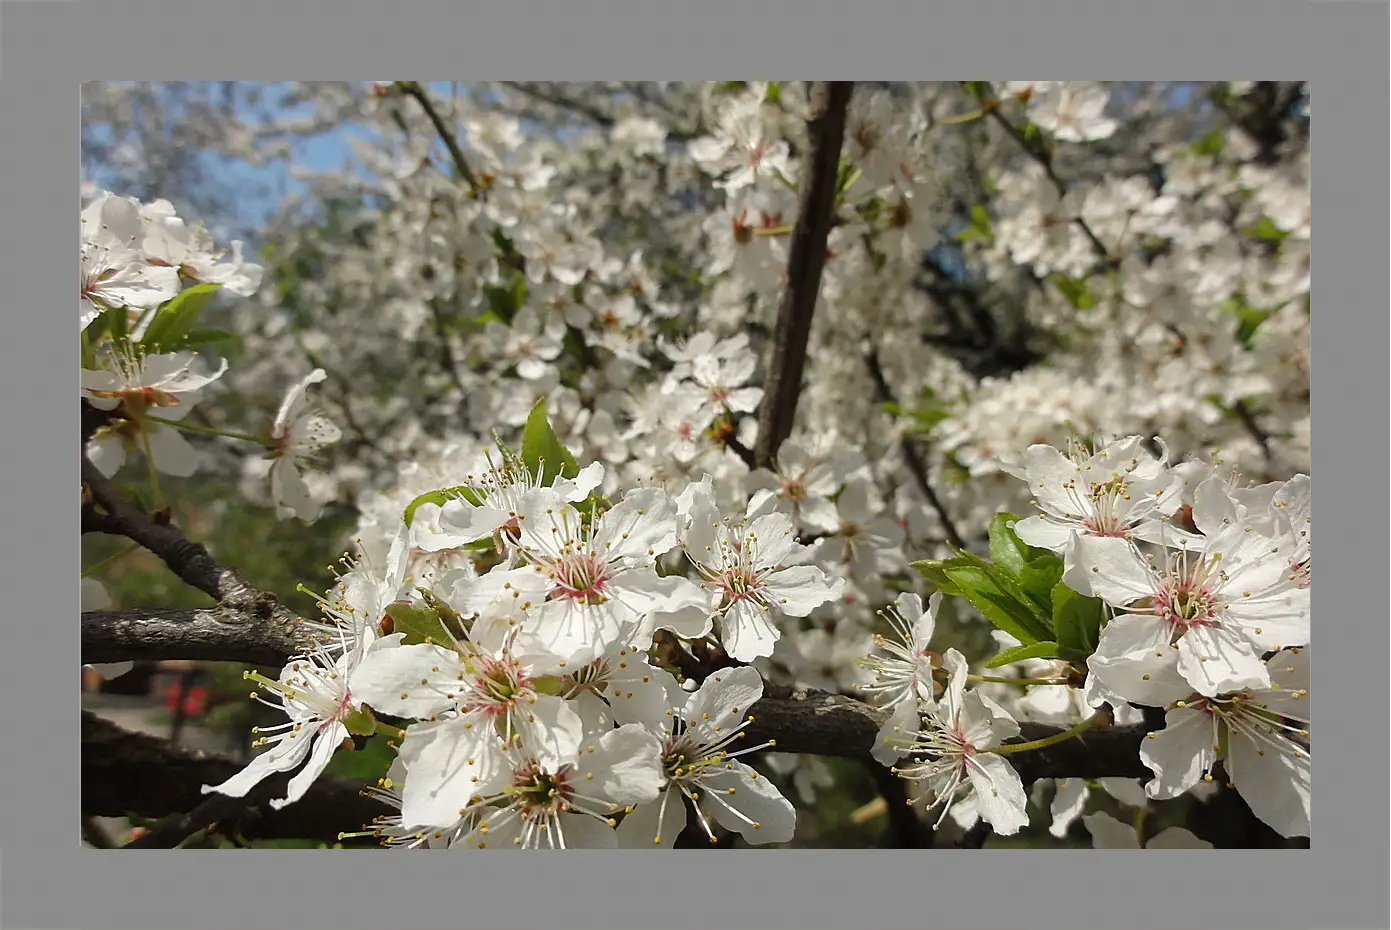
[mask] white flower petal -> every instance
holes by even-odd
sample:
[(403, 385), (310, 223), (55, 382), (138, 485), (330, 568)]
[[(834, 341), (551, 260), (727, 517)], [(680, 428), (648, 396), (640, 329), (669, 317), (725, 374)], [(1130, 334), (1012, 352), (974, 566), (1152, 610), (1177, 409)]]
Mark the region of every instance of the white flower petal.
[(967, 764), (967, 772), (980, 816), (989, 823), (998, 835), (1011, 835), (1028, 825), (1027, 800), (1019, 775), (1004, 757), (991, 753), (982, 753), (969, 757)]
[(1210, 772), (1216, 761), (1216, 747), (1211, 716), (1205, 711), (1189, 708), (1173, 708), (1166, 713), (1164, 729), (1150, 734), (1141, 742), (1140, 753), (1143, 763), (1156, 774), (1147, 784), (1146, 793), (1150, 798), (1167, 799), (1178, 797), (1202, 780), (1204, 775)]
[(1141, 849), (1135, 830), (1130, 826), (1103, 812), (1099, 812), (1083, 816), (1083, 821), (1092, 837), (1094, 849), (1128, 849), (1137, 850)]
[(702, 809), (726, 829), (741, 834), (745, 841), (754, 845), (790, 842), (795, 834), (796, 813), (794, 808), (768, 779), (740, 761), (730, 761), (728, 769), (700, 780), (703, 794), (700, 802)]

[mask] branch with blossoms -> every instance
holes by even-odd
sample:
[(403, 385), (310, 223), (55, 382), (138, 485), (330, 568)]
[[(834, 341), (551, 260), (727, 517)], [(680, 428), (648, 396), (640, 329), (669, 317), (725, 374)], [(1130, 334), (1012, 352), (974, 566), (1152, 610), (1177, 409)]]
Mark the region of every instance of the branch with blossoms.
[[(964, 830), (966, 847), (1029, 825), (1029, 786), (1054, 779), (1053, 831), (1066, 831), (1098, 789), (1137, 808), (1227, 783), (1277, 833), (1308, 834), (1309, 478), (1241, 487), (1220, 463), (1171, 455), (1142, 414), (1062, 448), (1046, 443), (1075, 383), (1057, 369), (976, 387), (968, 404), (918, 340), (894, 338), (906, 324), (899, 306), (933, 236), (923, 154), (943, 123), (897, 119), (891, 94), (821, 86), (807, 108), (779, 81), (722, 84), (707, 131), (684, 146), (701, 183), (691, 203), (722, 202), (703, 227), (699, 325), (693, 334), (640, 255), (614, 256), (582, 220), (588, 194), (547, 210), (548, 149), (523, 147), (515, 124), (467, 113), (468, 161), (421, 84), (402, 83), (422, 106), (392, 112), (404, 131), (420, 116), (444, 139), (460, 172), (487, 179), (487, 202), (418, 171), (396, 169), (387, 216), (417, 216), (429, 232), (399, 256), (386, 302), (400, 301), (420, 356), (452, 362), (415, 382), (452, 421), (492, 432), (492, 442), (456, 430), (422, 456), (383, 433), (378, 449), (403, 461), (398, 488), (363, 496), (358, 549), (310, 622), (294, 616), (173, 528), (159, 479), (196, 470), (198, 434), (222, 436), (264, 453), (262, 477), (278, 515), (313, 521), (326, 500), (319, 459), (342, 435), (316, 402), (337, 392), (319, 366), (288, 388), (267, 429), (236, 432), (187, 416), (222, 381), (230, 363), (204, 357), (227, 340), (198, 322), (215, 295), (253, 291), (256, 272), (161, 207), (104, 195), (83, 212), (83, 530), (128, 536), (217, 602), (199, 610), (92, 610), (83, 615), (83, 660), (103, 667), (140, 658), (218, 658), (263, 666), (246, 677), (283, 722), (256, 730), (255, 758), (179, 788), (180, 810), (149, 842), (164, 843), (259, 808), (321, 810), (334, 759), (365, 742), (386, 750), (381, 779), (364, 787), (375, 813), (336, 829), (398, 847), (668, 847), (680, 833), (759, 844), (791, 842), (823, 755), (874, 764), (883, 795)], [(1115, 246), (1102, 281), (1072, 240), (1029, 244), (1017, 216), (975, 214), (959, 242), (993, 241), (1075, 309), (1151, 298), (1119, 251), (1141, 209), (1093, 222), (1095, 203), (1063, 225)], [(867, 397), (888, 401), (891, 378), (935, 455), (930, 461), (904, 443), (906, 466), (928, 506), (952, 515), (952, 546), (909, 555), (917, 508), (894, 466), (868, 453), (890, 445)], [(1102, 91), (1035, 85), (1003, 94), (1025, 107), (1025, 144), (1081, 143), (1113, 132)], [(1001, 652), (981, 663), (933, 639), (946, 602), (990, 622)], [(1273, 382), (1235, 379), (1165, 391), (1165, 417), (1185, 390), (1234, 422)], [(618, 117), (600, 127), (633, 156), (659, 161), (671, 134)], [(1107, 333), (1124, 359), (1168, 345)], [(1018, 486), (961, 490), (960, 476), (1021, 478)], [(1095, 814), (1084, 820), (1098, 845), (1118, 839)], [(1194, 337), (1194, 348), (1219, 351), (1222, 335)], [(1299, 219), (1279, 215), (1279, 234), (1297, 236)], [(871, 334), (869, 386), (858, 351)], [(341, 340), (349, 356), (372, 335)], [(1265, 321), (1246, 313), (1243, 339)], [(811, 323), (818, 300), (837, 308)], [(776, 327), (756, 318), (778, 305)]]

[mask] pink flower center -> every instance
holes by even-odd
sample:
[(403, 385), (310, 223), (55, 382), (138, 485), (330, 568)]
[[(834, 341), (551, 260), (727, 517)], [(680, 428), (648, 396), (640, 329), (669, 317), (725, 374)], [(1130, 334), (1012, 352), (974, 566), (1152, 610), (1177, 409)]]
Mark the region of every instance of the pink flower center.
[(807, 492), (805, 486), (800, 480), (794, 479), (790, 479), (783, 482), (782, 488), (783, 496), (787, 499), (793, 501), (801, 501), (807, 499)]
[(764, 585), (753, 570), (744, 566), (736, 566), (728, 569), (721, 575), (720, 582), (727, 598), (731, 602), (745, 599), (755, 596)]
[(500, 717), (515, 707), (518, 699), (532, 693), (531, 680), (519, 663), (509, 657), (485, 658), (476, 674), (468, 684), (467, 705), (470, 710), (478, 710), (490, 717)]
[(551, 598), (566, 598), (588, 605), (597, 605), (607, 600), (606, 588), (609, 581), (607, 562), (594, 553), (570, 553), (563, 556), (552, 568), (552, 578), (556, 586), (552, 593)]
[(1215, 597), (1201, 582), (1174, 579), (1167, 583), (1155, 596), (1155, 608), (1157, 615), (1181, 631), (1196, 626), (1203, 626), (1215, 621), (1217, 614)]

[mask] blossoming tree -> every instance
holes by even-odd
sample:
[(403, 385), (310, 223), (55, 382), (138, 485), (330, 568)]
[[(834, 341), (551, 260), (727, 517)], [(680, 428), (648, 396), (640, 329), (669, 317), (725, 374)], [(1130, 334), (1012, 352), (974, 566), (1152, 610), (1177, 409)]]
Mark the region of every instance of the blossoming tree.
[[(112, 604), (96, 575), (83, 574), (82, 659), (113, 678), (148, 660), (239, 661), (264, 712), (246, 761), (194, 755), (84, 712), (84, 815), (163, 817), (131, 845), (175, 846), (201, 831), (407, 848), (595, 848), (798, 843), (823, 794), (860, 770), (878, 798), (816, 832), (831, 846), (851, 824), (885, 816), (891, 845), (979, 845), (1029, 833), (1088, 836), (1097, 848), (1191, 848), (1298, 840), (1310, 830), (1309, 93), (1301, 84), (1116, 85), (1070, 82), (427, 85), (405, 82), (280, 87), (280, 110), (252, 119), (267, 88), (230, 86), (243, 103), (212, 110), (204, 87), (171, 87), (184, 121), (207, 119), (201, 145), (253, 164), (294, 159), (294, 137), (353, 130), (355, 170), (311, 175), (254, 236), (260, 254), (181, 215), (173, 200), (219, 209), (179, 149), (162, 148), (147, 86), (90, 87), (86, 103), (94, 140), (81, 220), (83, 535), (126, 537), (213, 601), (208, 607)], [(248, 508), (262, 515), (262, 538), (336, 514), (355, 522), (350, 551), (328, 588), (296, 610), (287, 591), (262, 591), (173, 506), (218, 475), (239, 481)], [(379, 771), (357, 780), (334, 771), (340, 758), (369, 753)]]

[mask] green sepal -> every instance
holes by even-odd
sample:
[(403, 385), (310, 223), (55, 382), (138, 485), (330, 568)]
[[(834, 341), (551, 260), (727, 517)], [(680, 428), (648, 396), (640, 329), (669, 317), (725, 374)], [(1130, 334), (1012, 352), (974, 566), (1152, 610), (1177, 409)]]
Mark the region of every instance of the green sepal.
[(340, 720), (349, 732), (355, 736), (370, 736), (376, 732), (377, 722), (371, 710), (364, 705), (357, 709), (351, 710)]

